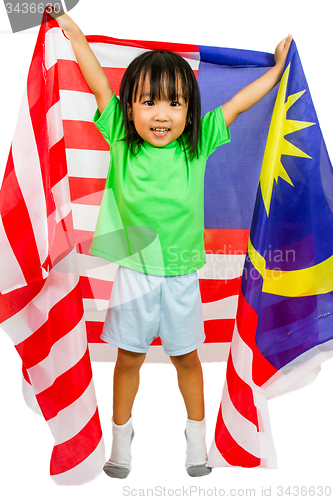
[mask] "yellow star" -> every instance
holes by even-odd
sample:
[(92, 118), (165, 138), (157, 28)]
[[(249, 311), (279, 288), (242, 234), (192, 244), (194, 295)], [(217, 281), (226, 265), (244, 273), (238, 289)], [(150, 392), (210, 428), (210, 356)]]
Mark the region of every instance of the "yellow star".
[(291, 95), (288, 98), (286, 103), (285, 100), (290, 68), (290, 63), (283, 75), (279, 88), (273, 113), (264, 155), (260, 179), (260, 185), (267, 216), (269, 216), (273, 187), (280, 177), (293, 186), (292, 182), (281, 162), (281, 155), (286, 155), (307, 158), (312, 158), (285, 139), (285, 135), (295, 132), (316, 124), (314, 123), (286, 119), (287, 112), (294, 103), (304, 94), (305, 90)]

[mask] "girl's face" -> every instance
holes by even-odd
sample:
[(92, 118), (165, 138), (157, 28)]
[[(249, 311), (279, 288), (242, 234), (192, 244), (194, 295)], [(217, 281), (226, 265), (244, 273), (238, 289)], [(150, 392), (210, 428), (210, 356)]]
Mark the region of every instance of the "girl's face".
[(132, 108), (128, 109), (129, 115), (129, 119), (133, 120), (136, 131), (143, 140), (156, 147), (163, 147), (178, 139), (183, 132), (187, 122), (188, 104), (181, 94), (176, 101), (172, 101), (165, 97), (151, 99), (148, 85), (145, 84), (142, 92), (139, 85), (137, 100), (132, 103)]

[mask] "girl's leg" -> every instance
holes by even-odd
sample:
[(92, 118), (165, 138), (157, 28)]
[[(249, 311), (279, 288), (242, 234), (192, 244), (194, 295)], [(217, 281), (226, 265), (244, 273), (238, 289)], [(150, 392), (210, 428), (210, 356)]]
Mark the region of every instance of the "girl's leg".
[(118, 349), (118, 354), (114, 374), (113, 413), (112, 431), (113, 435), (112, 447), (110, 459), (106, 463), (103, 469), (108, 476), (119, 478), (126, 478), (131, 470), (131, 443), (134, 435), (131, 414), (134, 401), (139, 385), (139, 371), (146, 355)]
[(207, 467), (207, 456), (205, 436), (206, 432), (206, 426), (204, 416), (204, 404), (203, 377), (201, 364), (196, 350), (184, 355), (170, 357), (172, 362), (176, 368), (178, 379), (178, 384), (186, 406), (188, 416), (185, 434), (187, 443), (186, 458), (185, 466), (188, 474), (193, 477), (206, 475), (211, 472), (211, 468)]
[(133, 403), (139, 387), (139, 372), (146, 356), (146, 353), (137, 353), (120, 349), (118, 349), (118, 354), (114, 372), (113, 397), (113, 421), (118, 425), (123, 425), (128, 421), (131, 415)]
[(178, 382), (179, 388), (184, 400), (187, 412), (188, 418), (195, 421), (202, 421), (205, 415), (204, 406), (203, 377), (201, 364), (196, 350), (187, 354), (176, 356), (169, 356), (177, 371)]

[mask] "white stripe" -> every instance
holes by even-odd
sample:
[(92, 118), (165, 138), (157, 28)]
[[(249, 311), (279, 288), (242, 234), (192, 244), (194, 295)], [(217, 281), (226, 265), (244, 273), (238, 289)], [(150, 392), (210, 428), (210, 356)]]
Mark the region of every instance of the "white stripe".
[(238, 296), (232, 296), (216, 301), (202, 304), (204, 320), (217, 319), (235, 319), (236, 315), (238, 300)]
[(245, 255), (219, 254), (215, 254), (207, 253), (206, 258), (207, 262), (202, 268), (197, 271), (199, 279), (207, 279), (228, 280), (240, 277), (242, 275), (245, 258)]
[(115, 275), (118, 268), (118, 264), (112, 263), (104, 259), (95, 256), (78, 254), (77, 259), (79, 268), (79, 272), (80, 276), (98, 279), (108, 281), (114, 281)]
[[(148, 50), (149, 49), (103, 43), (90, 43), (90, 47), (98, 59), (102, 67), (119, 68), (126, 68), (132, 60)], [(193, 53), (182, 53), (182, 54), (193, 70), (197, 70), (199, 66), (199, 55), (198, 51)]]
[[(230, 347), (230, 343), (224, 342), (226, 343), (203, 343), (198, 349), (198, 351), (201, 362), (218, 362), (227, 361)], [(117, 348), (111, 344), (99, 343), (89, 343), (90, 356), (92, 361), (105, 362), (115, 362), (117, 357)], [(162, 346), (156, 345), (151, 345), (144, 362), (161, 363), (171, 363), (170, 358), (165, 353)]]
[(215, 437), (214, 436), (208, 455), (208, 460), (207, 465), (210, 467), (226, 467), (231, 466), (222, 456), (216, 445), (215, 441)]
[(261, 454), (264, 459), (262, 460), (261, 467), (277, 468), (277, 460), (271, 429), (267, 400), (258, 391), (254, 391), (253, 394), (254, 398), (254, 402), (257, 408), (258, 416), (259, 434), (259, 439)]
[[(79, 271), (81, 276), (87, 276), (93, 278), (109, 281), (113, 281), (118, 267), (118, 264), (108, 262), (104, 259), (95, 256), (78, 254), (79, 264)], [(219, 301), (213, 302), (207, 304), (217, 304), (217, 310), (211, 314), (216, 314), (216, 318), (226, 317), (225, 318), (235, 317), (235, 313), (231, 316), (226, 315), (224, 311), (226, 310), (222, 301), (231, 299), (228, 305), (234, 311), (237, 306), (237, 296), (233, 296), (233, 298), (228, 297)], [(211, 279), (215, 277), (214, 273), (210, 274), (207, 272), (203, 273), (199, 273), (200, 269), (198, 272), (199, 278), (204, 279)], [(225, 274), (228, 274), (228, 267), (227, 263), (222, 264), (219, 260), (217, 263), (221, 268), (219, 272), (221, 275), (226, 268), (227, 270)], [(209, 255), (210, 262), (213, 262), (215, 257), (214, 255)], [(220, 255), (216, 257), (220, 260)], [(221, 307), (221, 311), (219, 312), (220, 307)]]
[[(203, 314), (204, 320), (217, 319), (233, 319), (235, 316), (238, 296), (231, 296), (233, 297), (226, 298), (216, 302), (203, 304)], [(83, 299), (86, 321), (104, 321), (105, 317), (105, 313), (108, 308), (109, 302), (108, 300), (98, 299)]]
[(83, 299), (83, 302), (85, 313), (93, 313), (98, 311), (102, 311), (104, 312), (108, 309), (109, 301), (110, 300), (96, 299)]
[(74, 149), (66, 149), (66, 154), (68, 170), (68, 175), (71, 177), (95, 178), (102, 179), (106, 179), (109, 167), (110, 155), (109, 151), (82, 150)]
[(104, 442), (102, 438), (99, 444), (89, 457), (77, 466), (61, 474), (53, 475), (52, 478), (57, 485), (80, 485), (88, 482), (94, 480), (97, 476), (101, 474), (105, 460), (105, 453)]
[(52, 385), (57, 378), (75, 365), (85, 354), (87, 347), (86, 335), (84, 317), (72, 331), (54, 343), (47, 357), (36, 365), (28, 369), (29, 377), (34, 389), (35, 394), (38, 394)]
[(28, 407), (37, 414), (43, 417), (41, 410), (39, 406), (33, 389), (31, 385), (31, 384), (28, 383), (24, 377), (22, 377), (22, 389), (24, 400)]
[(15, 345), (23, 341), (27, 338), (39, 328), (47, 321), (49, 310), (62, 299), (75, 287), (78, 282), (78, 276), (72, 273), (71, 269), (75, 269), (76, 265), (76, 254), (74, 250), (50, 271), (49, 276), (41, 292), (28, 303), (26, 307), (4, 322), (2, 327), (10, 337)]
[(2, 218), (0, 215), (0, 289), (1, 293), (6, 293), (18, 288), (26, 286), (26, 281), (21, 269), (9, 242), (5, 231), (3, 225)]
[(12, 145), (13, 160), (15, 167), (15, 171), (30, 218), (33, 229), (41, 263), (45, 262), (48, 252), (48, 237), (45, 196), (42, 180), (39, 158), (30, 116), (26, 91), (25, 90)]
[(86, 92), (82, 92), (69, 90), (60, 90), (60, 97), (62, 116), (62, 120), (77, 120), (91, 122), (93, 121), (94, 114), (97, 108), (96, 100), (94, 95)]
[(79, 230), (94, 231), (96, 226), (100, 208), (99, 206), (86, 205), (80, 204), (73, 204), (72, 208), (74, 228)]
[(253, 352), (245, 342), (241, 338), (238, 331), (237, 324), (235, 323), (234, 331), (231, 346), (231, 350), (234, 368), (239, 377), (248, 385), (252, 388), (256, 387), (252, 379)]
[(92, 379), (84, 393), (75, 401), (70, 405), (61, 410), (55, 417), (47, 421), (55, 441), (55, 445), (57, 445), (67, 441), (79, 433), (92, 418), (96, 410), (96, 399), (93, 380)]
[(59, 27), (55, 27), (45, 33), (45, 66), (48, 71), (57, 61), (57, 59), (62, 59), (76, 61), (74, 53), (70, 42), (64, 35), (62, 31)]
[(94, 322), (99, 322), (104, 323), (105, 321), (107, 311), (106, 309), (102, 310), (99, 310), (99, 311), (95, 309), (96, 310), (89, 310), (84, 312), (85, 320), (85, 321)]
[(226, 381), (223, 389), (221, 406), (222, 410), (222, 416), (225, 424), (230, 434), (240, 447), (256, 457), (261, 458), (261, 451), (257, 428), (254, 424), (245, 418), (237, 411), (232, 402), (229, 395), (228, 386)]
[(53, 195), (56, 208), (56, 221), (57, 223), (69, 214), (71, 210), (71, 204), (69, 186), (68, 176), (67, 175), (61, 179), (51, 190)]
[(46, 115), (47, 123), (48, 127), (49, 143), (49, 149), (60, 140), (64, 136), (63, 129), (62, 121), (61, 106), (60, 101), (58, 101), (49, 109)]
[(132, 60), (148, 50), (147, 49), (127, 46), (109, 44), (105, 43), (90, 43), (90, 46), (103, 68), (104, 67), (117, 68), (126, 68), (130, 64)]

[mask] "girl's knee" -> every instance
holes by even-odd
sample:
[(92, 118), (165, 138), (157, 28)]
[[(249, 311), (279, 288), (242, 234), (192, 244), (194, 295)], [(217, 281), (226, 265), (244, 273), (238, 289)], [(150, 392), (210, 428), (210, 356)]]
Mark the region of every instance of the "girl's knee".
[(139, 353), (128, 351), (122, 349), (118, 349), (118, 353), (117, 357), (116, 366), (119, 368), (130, 370), (131, 369), (140, 369), (145, 359), (146, 355), (146, 353)]
[(189, 353), (183, 355), (177, 356), (170, 356), (170, 358), (176, 369), (180, 368), (181, 369), (192, 369), (197, 367), (201, 365), (197, 352), (197, 350), (196, 350)]

